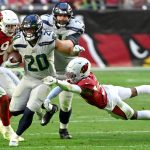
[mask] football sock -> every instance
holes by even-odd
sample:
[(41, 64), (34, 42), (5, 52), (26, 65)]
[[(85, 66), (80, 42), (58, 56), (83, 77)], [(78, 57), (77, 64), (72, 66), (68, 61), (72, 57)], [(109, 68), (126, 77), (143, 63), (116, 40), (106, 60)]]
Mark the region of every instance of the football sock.
[(65, 112), (60, 109), (59, 117), (60, 121), (60, 128), (62, 129), (67, 128), (68, 124), (72, 111), (72, 109), (71, 109), (67, 112)]
[(137, 90), (138, 95), (143, 94), (150, 94), (150, 85), (142, 85), (134, 88), (138, 89)]
[(9, 99), (7, 95), (2, 95), (4, 96), (0, 97), (0, 117), (2, 122), (4, 126), (8, 126), (10, 123), (10, 119), (9, 104)]
[(143, 120), (141, 119), (146, 120), (146, 119), (149, 120), (150, 118), (150, 110), (143, 110), (141, 111), (137, 111), (137, 119), (141, 120), (139, 119)]
[(34, 112), (30, 110), (30, 109), (26, 107), (26, 108), (21, 119), (20, 119), (17, 131), (16, 130), (17, 135), (21, 136), (20, 135), (31, 125), (33, 119), (34, 113)]

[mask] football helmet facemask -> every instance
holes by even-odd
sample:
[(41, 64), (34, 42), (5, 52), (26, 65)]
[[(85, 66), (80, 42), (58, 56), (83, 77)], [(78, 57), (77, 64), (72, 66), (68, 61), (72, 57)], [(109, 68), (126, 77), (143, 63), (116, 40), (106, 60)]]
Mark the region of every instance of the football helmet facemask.
[[(57, 3), (53, 9), (52, 11), (53, 17), (57, 26), (60, 27), (65, 27), (69, 21), (72, 16), (73, 16), (73, 12), (71, 7), (68, 3), (64, 2), (59, 2), (61, 3)], [(63, 19), (58, 20), (57, 16), (67, 16), (67, 19), (66, 17)]]
[(86, 77), (90, 75), (91, 63), (85, 58), (81, 57), (77, 57), (70, 61), (66, 68), (66, 74), (67, 78), (71, 83), (75, 83)]
[(18, 27), (19, 24), (19, 20), (16, 14), (11, 10), (3, 10), (2, 12), (1, 10), (0, 21), (0, 25), (1, 31), (7, 35), (8, 36), (13, 36), (15, 32), (17, 27)]
[(41, 36), (43, 24), (41, 19), (40, 18), (37, 14), (31, 14), (33, 15), (29, 15), (25, 17), (23, 21), (21, 26), (22, 28), (22, 30), (26, 40), (29, 41), (31, 41), (40, 37)]

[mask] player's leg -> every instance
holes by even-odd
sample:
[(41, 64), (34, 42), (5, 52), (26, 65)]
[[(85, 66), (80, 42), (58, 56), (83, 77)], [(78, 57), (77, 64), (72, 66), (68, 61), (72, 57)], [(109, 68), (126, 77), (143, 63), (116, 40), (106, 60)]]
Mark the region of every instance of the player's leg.
[(10, 104), (10, 111), (12, 116), (16, 116), (22, 114), (26, 107), (29, 97), (31, 90), (33, 85), (32, 85), (30, 80), (25, 80), (27, 79), (23, 78), (22, 79), (16, 88), (13, 94)]
[(131, 90), (127, 88), (118, 87), (111, 85), (104, 85), (104, 89), (106, 90), (107, 96), (107, 106), (104, 108), (107, 110), (110, 112), (111, 112), (125, 119), (127, 119), (131, 118), (134, 114), (135, 113), (133, 109), (127, 104), (123, 101), (122, 102), (121, 96), (123, 97), (122, 98), (128, 97), (125, 95), (120, 95), (119, 90), (124, 89), (122, 90), (126, 90), (126, 94), (128, 94), (128, 96), (132, 96), (131, 95)]
[(150, 94), (150, 85), (140, 85), (142, 86), (138, 86), (133, 88), (129, 88), (118, 86), (114, 86), (117, 88), (119, 97), (123, 100), (125, 100), (129, 98), (134, 97), (138, 95), (145, 94)]
[(16, 133), (12, 139), (10, 141), (9, 146), (18, 146), (19, 141), (17, 140), (18, 136), (21, 136), (26, 130), (27, 129), (29, 128), (32, 123), (33, 118), (34, 114), (41, 106), (43, 102), (49, 91), (49, 87), (47, 85), (43, 84), (40, 84), (43, 82), (39, 81), (38, 85), (31, 91), (29, 99), (26, 107), (22, 117), (21, 118), (19, 122), (19, 123)]
[(146, 110), (136, 111), (132, 109), (129, 105), (124, 102), (120, 100), (120, 101), (117, 102), (117, 104), (112, 111), (113, 113), (122, 117), (125, 119), (138, 120), (150, 120), (150, 110)]
[[(150, 85), (143, 85), (135, 87), (137, 94), (137, 95), (146, 94), (150, 94)], [(135, 93), (135, 95), (136, 95), (136, 94)]]
[(4, 89), (0, 87), (0, 118), (1, 120), (0, 131), (3, 135), (4, 139), (10, 140), (10, 138), (14, 131), (13, 130), (10, 125), (10, 121), (9, 110), (9, 99)]
[(125, 119), (142, 119), (147, 120), (145, 119), (150, 119), (150, 110), (135, 111), (127, 104), (123, 101), (122, 100), (119, 94), (118, 93), (118, 89), (114, 86), (109, 86), (105, 87), (107, 93), (108, 101), (107, 105), (105, 109), (112, 112), (113, 113)]
[(61, 92), (59, 96), (60, 110), (59, 114), (60, 124), (59, 135), (60, 133), (60, 138), (65, 139), (70, 139), (73, 137), (69, 134), (68, 129), (69, 120), (71, 115), (72, 109), (71, 105), (72, 103), (73, 94), (70, 92), (62, 91), (64, 92)]
[[(12, 116), (16, 116), (22, 114), (24, 112), (25, 112), (26, 107), (29, 97), (32, 87), (33, 86), (35, 85), (30, 83), (32, 82), (31, 81), (26, 79), (24, 76), (16, 88), (13, 94), (10, 104), (10, 111)], [(15, 133), (14, 133), (10, 140), (9, 146), (18, 146), (18, 142), (20, 141), (20, 136)]]

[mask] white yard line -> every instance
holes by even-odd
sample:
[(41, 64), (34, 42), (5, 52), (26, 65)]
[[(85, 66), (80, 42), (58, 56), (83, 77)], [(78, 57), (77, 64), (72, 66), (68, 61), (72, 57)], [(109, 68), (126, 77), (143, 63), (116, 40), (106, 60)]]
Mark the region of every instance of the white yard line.
[[(89, 134), (87, 135), (91, 134), (89, 135), (94, 134), (92, 135), (97, 134), (137, 134), (146, 133), (150, 133), (150, 131), (147, 130), (143, 131), (136, 130), (134, 131), (98, 131), (92, 132), (94, 131), (90, 132), (71, 132), (73, 135), (80, 134), (84, 135)], [(56, 132), (42, 132), (42, 135), (58, 135), (58, 133)], [(39, 135), (41, 135), (41, 131), (40, 133), (36, 132), (37, 133), (26, 133), (26, 135), (34, 136)], [(112, 139), (101, 139), (104, 140), (115, 140), (111, 138)]]

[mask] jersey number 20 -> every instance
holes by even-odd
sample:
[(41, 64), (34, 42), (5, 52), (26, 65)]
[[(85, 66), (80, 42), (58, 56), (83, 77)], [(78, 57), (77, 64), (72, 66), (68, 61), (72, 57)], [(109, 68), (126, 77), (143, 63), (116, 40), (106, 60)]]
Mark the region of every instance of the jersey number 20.
[(48, 68), (49, 67), (49, 63), (47, 59), (47, 56), (44, 54), (39, 54), (41, 55), (36, 55), (36, 57), (34, 57), (31, 55), (27, 55), (25, 56), (25, 60), (29, 59), (27, 60), (29, 60), (28, 66), (28, 70), (31, 71), (32, 71), (36, 72), (40, 70), (41, 71), (42, 71)]

